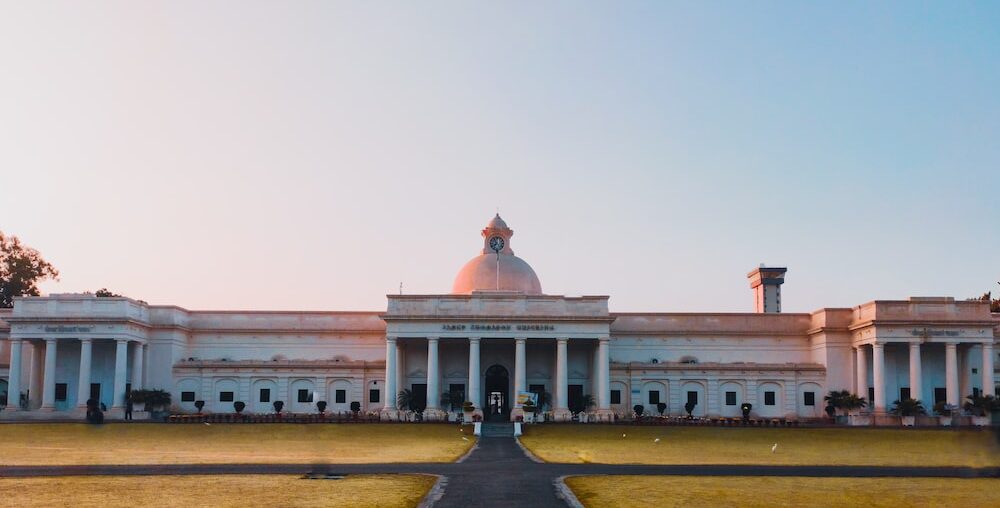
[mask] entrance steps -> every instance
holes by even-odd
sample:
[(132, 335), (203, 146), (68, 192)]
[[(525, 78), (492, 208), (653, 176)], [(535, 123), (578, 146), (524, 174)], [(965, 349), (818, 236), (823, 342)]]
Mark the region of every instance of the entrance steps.
[(506, 438), (514, 437), (514, 427), (513, 423), (483, 423), (481, 429), (481, 437), (485, 438), (496, 437), (508, 437)]

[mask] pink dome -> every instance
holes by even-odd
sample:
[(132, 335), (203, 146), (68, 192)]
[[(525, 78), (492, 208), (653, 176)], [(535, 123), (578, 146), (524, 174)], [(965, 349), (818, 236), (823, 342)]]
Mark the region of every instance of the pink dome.
[(499, 289), (497, 282), (497, 256), (493, 254), (484, 254), (474, 258), (465, 264), (456, 276), (452, 290), (452, 294), (470, 294), (474, 291), (515, 291), (530, 295), (538, 295), (542, 294), (540, 282), (536, 274), (529, 264), (517, 256), (504, 254), (499, 255), (500, 274)]

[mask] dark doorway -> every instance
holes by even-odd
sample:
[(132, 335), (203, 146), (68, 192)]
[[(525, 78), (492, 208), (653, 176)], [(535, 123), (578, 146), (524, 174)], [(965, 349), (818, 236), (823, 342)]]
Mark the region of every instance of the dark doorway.
[(101, 387), (101, 383), (91, 383), (90, 388), (90, 396), (89, 398), (93, 400), (99, 404), (100, 403)]
[(412, 384), (411, 387), (412, 398), (411, 403), (411, 409), (415, 411), (423, 411), (427, 406), (427, 384)]
[(491, 421), (505, 421), (509, 420), (509, 377), (507, 369), (499, 365), (493, 365), (487, 369), (485, 379), (485, 399), (486, 403), (484, 406), (487, 410), (487, 419)]
[(583, 385), (572, 384), (568, 386), (568, 409), (575, 414), (585, 410), (583, 400)]

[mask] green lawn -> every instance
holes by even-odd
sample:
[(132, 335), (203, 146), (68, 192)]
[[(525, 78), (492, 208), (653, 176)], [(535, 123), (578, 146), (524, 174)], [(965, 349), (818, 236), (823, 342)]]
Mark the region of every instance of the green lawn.
[(637, 476), (579, 476), (567, 478), (565, 482), (586, 507), (699, 507), (736, 506), (759, 507), (799, 507), (806, 506), (925, 507), (958, 506), (971, 508), (1000, 506), (1000, 479), (886, 478), (739, 477)]
[(194, 475), (190, 476), (89, 476), (14, 478), (0, 478), (0, 506), (25, 508), (59, 506), (88, 507), (131, 506), (156, 507), (179, 506), (230, 507), (263, 506), (302, 507), (415, 507), (435, 483), (436, 478), (425, 475), (353, 475), (341, 480), (309, 480), (287, 475)]
[[(973, 430), (951, 431), (923, 430), (834, 428), (812, 429), (679, 427), (643, 427), (600, 425), (529, 425), (520, 441), (544, 461), (566, 463), (709, 464), (846, 465), (964, 466), (978, 467), (1000, 466), (1000, 444), (994, 432)], [(779, 444), (772, 454), (774, 443)]]
[(458, 425), (372, 424), (212, 424), (112, 424), (97, 426), (82, 424), (1, 424), (0, 428), (3, 444), (0, 448), (0, 465), (139, 464), (202, 463), (352, 463), (451, 462), (467, 452), (475, 442), (470, 429), (460, 432)]

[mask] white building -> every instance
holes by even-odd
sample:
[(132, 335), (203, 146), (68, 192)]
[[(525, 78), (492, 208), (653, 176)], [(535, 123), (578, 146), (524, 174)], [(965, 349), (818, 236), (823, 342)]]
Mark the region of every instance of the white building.
[(929, 407), (939, 400), (955, 404), (974, 392), (995, 393), (998, 378), (995, 363), (1000, 314), (991, 314), (987, 303), (940, 298), (914, 298), (904, 301), (874, 301), (851, 308), (824, 308), (808, 314), (780, 313), (780, 288), (786, 269), (760, 267), (749, 274), (756, 313), (610, 313), (607, 296), (569, 297), (545, 294), (533, 269), (511, 251), (512, 230), (497, 215), (482, 232), (483, 250), (460, 270), (448, 295), (389, 295), (385, 312), (193, 311), (174, 306), (152, 305), (127, 298), (100, 298), (80, 294), (17, 298), (13, 309), (0, 310), (0, 363), (0, 392), (10, 400), (0, 419), (79, 417), (88, 398), (98, 399), (111, 409), (111, 417), (120, 416), (127, 389), (160, 388), (171, 391), (176, 411), (194, 412), (196, 401), (205, 401), (205, 411), (231, 412), (235, 401), (244, 401), (250, 412), (272, 412), (273, 401), (283, 400), (286, 411), (314, 413), (316, 401), (325, 400), (330, 411), (347, 411), (354, 401), (366, 411), (394, 412), (395, 393), (410, 388), (431, 419), (442, 417), (441, 392), (457, 391), (481, 409), (517, 416), (515, 394), (529, 391), (550, 393), (554, 417), (565, 420), (590, 395), (598, 418), (627, 413), (636, 403), (655, 413), (658, 403), (666, 403), (666, 414), (684, 414), (685, 402), (695, 402), (694, 415), (738, 416), (742, 402), (751, 402), (755, 416), (803, 418), (822, 416), (824, 393), (844, 388), (873, 400), (875, 412), (884, 412), (893, 400), (910, 395)]

